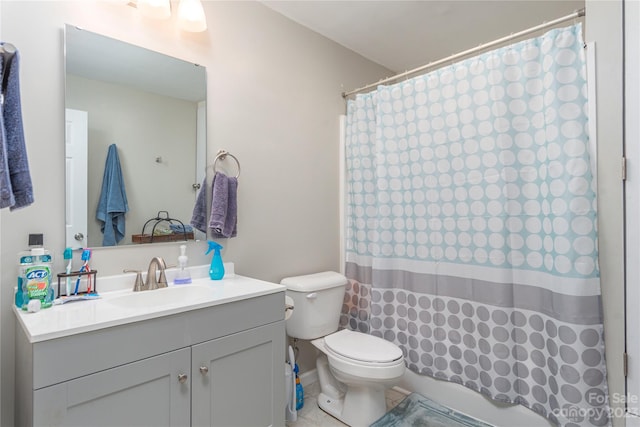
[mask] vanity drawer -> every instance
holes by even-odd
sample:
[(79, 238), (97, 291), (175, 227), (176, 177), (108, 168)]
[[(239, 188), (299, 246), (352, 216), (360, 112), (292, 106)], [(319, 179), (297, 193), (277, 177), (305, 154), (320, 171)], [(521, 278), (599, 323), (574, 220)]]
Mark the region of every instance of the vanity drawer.
[(29, 344), (19, 340), (26, 340), (20, 329), (18, 343), (19, 353), (17, 363), (22, 364), (22, 370), (32, 376), (34, 390), (146, 358), (278, 321), (284, 320), (284, 291), (273, 294), (232, 302), (172, 315), (107, 328), (91, 332)]

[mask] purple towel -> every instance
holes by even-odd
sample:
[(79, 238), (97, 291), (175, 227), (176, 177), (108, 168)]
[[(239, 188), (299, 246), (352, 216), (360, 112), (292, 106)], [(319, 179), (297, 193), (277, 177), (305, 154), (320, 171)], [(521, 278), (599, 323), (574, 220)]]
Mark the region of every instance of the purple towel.
[(4, 104), (1, 109), (0, 127), (2, 127), (0, 134), (0, 208), (10, 207), (11, 211), (31, 205), (34, 201), (33, 190), (24, 137), (20, 95), (19, 72), (19, 55), (17, 51), (12, 55), (6, 52), (0, 55), (0, 74), (4, 77), (1, 82), (4, 96)]
[(216, 172), (213, 182), (211, 212), (209, 226), (212, 230), (212, 237), (217, 238), (224, 238), (235, 237), (237, 234), (237, 190), (238, 182), (236, 177), (227, 177), (224, 173)]
[(193, 227), (202, 232), (206, 234), (206, 215), (207, 211), (206, 200), (206, 196), (207, 182), (205, 177), (199, 190), (193, 211), (192, 216), (190, 223)]

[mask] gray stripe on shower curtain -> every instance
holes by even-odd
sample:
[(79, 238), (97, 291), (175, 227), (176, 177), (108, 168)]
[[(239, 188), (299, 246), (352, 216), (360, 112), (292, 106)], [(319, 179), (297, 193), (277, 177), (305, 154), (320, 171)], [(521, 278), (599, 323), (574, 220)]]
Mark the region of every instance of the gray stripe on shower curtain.
[(402, 349), (408, 368), (416, 373), (463, 385), (499, 402), (521, 404), (557, 424), (572, 427), (579, 425), (610, 425), (604, 354), (603, 324), (577, 324), (556, 319), (538, 311), (481, 303), (471, 300), (445, 296), (440, 293), (433, 295), (403, 289), (377, 288), (365, 283), (349, 279), (340, 321), (341, 326), (378, 336), (396, 344)]
[(601, 295), (578, 296), (562, 294), (534, 286), (509, 283), (494, 283), (475, 278), (468, 278), (395, 270), (381, 270), (366, 266), (360, 266), (352, 262), (346, 262), (346, 276), (361, 283), (370, 284), (379, 289), (402, 289), (416, 293), (446, 296), (495, 306), (515, 308), (535, 311), (546, 314), (558, 320), (580, 324), (589, 325), (602, 323)]

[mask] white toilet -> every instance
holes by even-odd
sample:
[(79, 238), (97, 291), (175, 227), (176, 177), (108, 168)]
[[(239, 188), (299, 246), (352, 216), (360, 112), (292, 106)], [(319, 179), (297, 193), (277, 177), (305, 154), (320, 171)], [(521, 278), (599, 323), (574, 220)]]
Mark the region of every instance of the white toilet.
[(287, 287), (286, 294), (294, 300), (294, 309), (291, 316), (286, 323), (287, 334), (293, 338), (310, 340), (321, 352), (316, 362), (321, 391), (317, 401), (321, 409), (343, 422), (353, 427), (368, 426), (386, 412), (384, 391), (400, 379), (405, 371), (404, 359), (400, 348), (384, 339), (363, 333), (346, 330), (337, 331), (347, 280), (343, 275), (335, 272), (323, 272), (314, 274), (285, 278), (280, 282)]

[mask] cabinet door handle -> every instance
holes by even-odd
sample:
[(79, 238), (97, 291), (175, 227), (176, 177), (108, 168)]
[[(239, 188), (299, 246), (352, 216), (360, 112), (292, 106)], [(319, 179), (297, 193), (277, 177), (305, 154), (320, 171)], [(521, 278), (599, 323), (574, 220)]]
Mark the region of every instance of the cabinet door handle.
[(199, 369), (202, 375), (207, 375), (209, 370), (208, 367), (205, 366), (201, 366)]
[(187, 381), (188, 377), (187, 374), (179, 374), (178, 377), (178, 381), (182, 384), (183, 384)]

